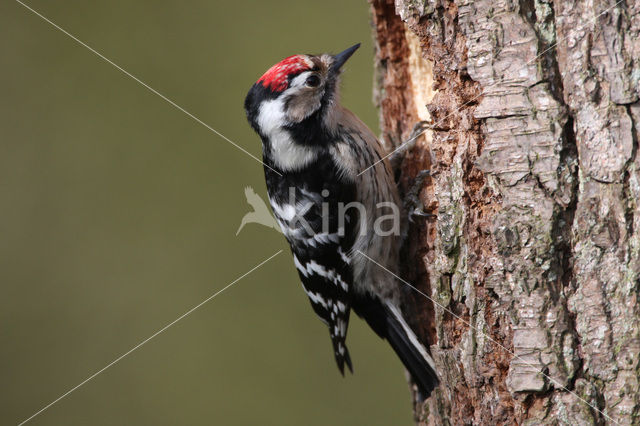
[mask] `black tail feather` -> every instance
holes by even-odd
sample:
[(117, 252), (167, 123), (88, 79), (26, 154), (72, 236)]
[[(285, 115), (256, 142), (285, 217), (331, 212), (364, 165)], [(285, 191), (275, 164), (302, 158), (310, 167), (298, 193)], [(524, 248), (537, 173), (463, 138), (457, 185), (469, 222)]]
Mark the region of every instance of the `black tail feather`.
[(344, 341), (341, 342), (342, 347), (343, 349), (343, 353), (340, 353), (340, 348), (339, 343), (335, 340), (333, 340), (334, 352), (336, 362), (339, 370), (344, 378), (344, 368), (346, 363), (346, 365), (352, 374), (353, 371), (352, 363), (349, 352)]
[(428, 397), (439, 382), (433, 361), (424, 348), (419, 342), (413, 332), (408, 326), (402, 317), (399, 311), (394, 307), (386, 307), (389, 314), (387, 317), (387, 339), (394, 350), (411, 375), (424, 399)]
[(368, 297), (358, 297), (353, 304), (354, 311), (365, 320), (380, 337), (387, 340), (413, 378), (423, 399), (427, 398), (439, 383), (435, 368), (434, 362), (424, 347), (418, 340), (415, 334), (408, 325), (397, 307), (389, 303), (383, 303), (378, 298)]

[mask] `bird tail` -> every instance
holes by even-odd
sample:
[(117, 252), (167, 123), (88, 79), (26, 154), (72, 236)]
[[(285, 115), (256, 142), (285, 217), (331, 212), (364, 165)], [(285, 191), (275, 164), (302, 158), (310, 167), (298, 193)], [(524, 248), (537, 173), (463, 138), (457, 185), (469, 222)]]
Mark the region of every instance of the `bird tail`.
[(439, 382), (434, 362), (424, 347), (418, 340), (415, 334), (406, 322), (398, 308), (394, 305), (388, 302), (383, 306), (387, 312), (385, 324), (386, 331), (385, 336), (400, 359), (411, 375), (418, 388), (423, 400), (428, 397)]

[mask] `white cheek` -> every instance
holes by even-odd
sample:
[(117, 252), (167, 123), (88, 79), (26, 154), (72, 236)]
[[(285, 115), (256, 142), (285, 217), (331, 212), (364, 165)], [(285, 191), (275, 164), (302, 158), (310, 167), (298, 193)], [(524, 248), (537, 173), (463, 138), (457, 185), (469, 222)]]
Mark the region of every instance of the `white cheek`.
[(284, 104), (281, 96), (280, 98), (263, 102), (260, 108), (257, 120), (260, 129), (269, 137), (273, 131), (282, 127), (288, 123), (284, 109)]
[(257, 120), (261, 130), (269, 139), (271, 156), (277, 166), (286, 171), (293, 170), (298, 170), (305, 166), (315, 159), (317, 155), (317, 149), (296, 144), (292, 139), (289, 132), (283, 128), (289, 122), (284, 111), (284, 104), (282, 97), (278, 99), (263, 102), (260, 108)]

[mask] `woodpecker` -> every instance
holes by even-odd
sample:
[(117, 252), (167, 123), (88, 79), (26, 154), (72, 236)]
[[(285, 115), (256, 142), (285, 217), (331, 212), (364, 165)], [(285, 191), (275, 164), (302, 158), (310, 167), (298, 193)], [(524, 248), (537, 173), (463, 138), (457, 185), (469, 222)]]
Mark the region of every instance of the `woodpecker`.
[(438, 382), (434, 362), (403, 317), (400, 306), (401, 282), (382, 267), (394, 272), (398, 271), (399, 252), (402, 236), (398, 229), (382, 229), (382, 221), (389, 220), (395, 225), (402, 211), (396, 183), (384, 149), (375, 136), (359, 118), (339, 104), (339, 83), (342, 67), (361, 44), (357, 44), (338, 54), (307, 55), (301, 54), (287, 57), (267, 70), (249, 90), (244, 106), (249, 123), (262, 139), (264, 169), (268, 196), (274, 215), (290, 246), (300, 279), (314, 311), (328, 327), (338, 368), (343, 375), (345, 365), (353, 372), (351, 359), (345, 343), (351, 309), (368, 323), (377, 335), (388, 341), (412, 377), (422, 397), (427, 398)]

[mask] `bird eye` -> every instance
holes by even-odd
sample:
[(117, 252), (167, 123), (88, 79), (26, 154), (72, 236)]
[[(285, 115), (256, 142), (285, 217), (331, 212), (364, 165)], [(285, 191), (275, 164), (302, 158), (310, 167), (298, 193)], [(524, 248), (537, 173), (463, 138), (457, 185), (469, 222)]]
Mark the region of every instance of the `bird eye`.
[(306, 80), (306, 85), (310, 87), (317, 87), (320, 83), (320, 78), (316, 75), (310, 75)]

